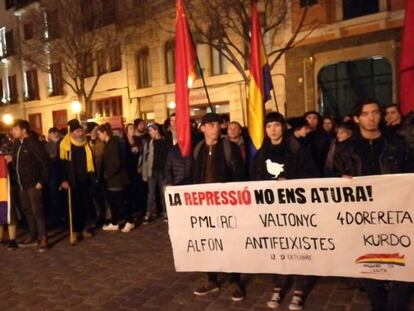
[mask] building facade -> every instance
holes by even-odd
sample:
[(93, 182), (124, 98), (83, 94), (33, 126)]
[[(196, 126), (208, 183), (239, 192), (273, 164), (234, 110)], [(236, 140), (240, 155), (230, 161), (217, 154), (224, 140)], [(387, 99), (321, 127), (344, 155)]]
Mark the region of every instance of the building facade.
[[(363, 1), (341, 0), (294, 0), (291, 5), (284, 33), (269, 44), (282, 47), (296, 29), (305, 6), (308, 6), (308, 13), (294, 48), (288, 50), (274, 68), (272, 72), (276, 98), (267, 103), (266, 110), (275, 110), (277, 101), (279, 110), (289, 116), (301, 114), (307, 110), (319, 110), (327, 114), (342, 115), (348, 113), (356, 97), (364, 95), (394, 102), (398, 101), (398, 62), (400, 34), (404, 15), (404, 0), (366, 0), (368, 7), (357, 5)], [(174, 34), (175, 10), (171, 8), (161, 13), (162, 27), (153, 22), (150, 26), (144, 25), (135, 32), (126, 36), (122, 46), (106, 64), (99, 63), (99, 58), (91, 64), (92, 75), (103, 72), (92, 98), (92, 117), (101, 120), (105, 118), (122, 117), (124, 122), (130, 122), (138, 117), (148, 120), (163, 121), (174, 111), (174, 56)], [(78, 99), (76, 95), (63, 81), (60, 68), (57, 64), (48, 74), (20, 59), (18, 51), (22, 44), (31, 37), (30, 27), (23, 22), (22, 16), (34, 1), (0, 0), (0, 116), (9, 114), (16, 118), (27, 118), (38, 133), (46, 133), (51, 126), (64, 127), (67, 120), (77, 116), (71, 109), (72, 102)], [(197, 50), (212, 104), (218, 113), (228, 113), (231, 119), (245, 124), (246, 116), (247, 87), (239, 72), (218, 52), (206, 44), (198, 44)], [(196, 79), (190, 94), (191, 115), (197, 119), (210, 109), (201, 79)], [(92, 77), (86, 83), (92, 84)], [(146, 1), (134, 1), (141, 4)]]

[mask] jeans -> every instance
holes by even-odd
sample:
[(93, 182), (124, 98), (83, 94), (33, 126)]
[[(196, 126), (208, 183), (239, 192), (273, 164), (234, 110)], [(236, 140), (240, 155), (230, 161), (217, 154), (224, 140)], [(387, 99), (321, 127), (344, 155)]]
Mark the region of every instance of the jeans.
[(20, 198), (20, 202), (27, 221), (28, 226), (30, 235), (33, 240), (36, 241), (39, 239), (47, 237), (46, 226), (43, 204), (42, 197), (42, 190), (38, 190), (34, 188), (30, 188), (32, 189), (21, 190), (19, 194)]
[[(229, 282), (232, 283), (236, 284), (241, 291), (245, 291), (244, 285), (241, 279), (241, 277), (240, 273), (230, 273), (229, 276), (230, 277)], [(207, 278), (209, 283), (217, 284), (218, 286), (218, 273), (216, 272), (208, 272), (207, 274)]]
[(156, 210), (157, 192), (157, 188), (161, 196), (162, 213), (163, 212), (165, 216), (166, 214), (166, 210), (163, 189), (164, 184), (163, 181), (163, 172), (161, 171), (154, 171), (152, 176), (148, 178), (148, 192), (147, 207), (146, 214), (148, 215), (155, 214)]
[(121, 221), (133, 222), (132, 217), (132, 216), (128, 211), (128, 206), (125, 201), (125, 191), (123, 190), (115, 191), (111, 190), (107, 190), (107, 196), (108, 202), (111, 212), (112, 217), (111, 222), (114, 225), (116, 225)]

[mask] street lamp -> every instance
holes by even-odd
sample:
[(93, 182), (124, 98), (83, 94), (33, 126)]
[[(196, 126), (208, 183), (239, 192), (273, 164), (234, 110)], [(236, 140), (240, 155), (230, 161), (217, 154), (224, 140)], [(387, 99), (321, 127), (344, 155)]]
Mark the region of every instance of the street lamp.
[(10, 114), (4, 114), (2, 118), (3, 123), (8, 126), (12, 125), (12, 124), (14, 121), (14, 119), (12, 115)]
[(74, 113), (76, 115), (76, 119), (79, 119), (78, 116), (82, 109), (81, 103), (79, 101), (75, 100), (76, 101), (72, 101), (71, 105), (71, 109), (72, 113)]

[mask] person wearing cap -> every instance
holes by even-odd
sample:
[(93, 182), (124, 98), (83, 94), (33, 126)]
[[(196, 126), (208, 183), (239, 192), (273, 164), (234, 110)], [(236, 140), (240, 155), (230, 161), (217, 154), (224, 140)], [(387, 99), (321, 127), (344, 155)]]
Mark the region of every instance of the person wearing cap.
[(144, 224), (147, 224), (157, 213), (156, 195), (158, 190), (161, 196), (161, 212), (165, 220), (167, 220), (166, 210), (163, 192), (164, 184), (164, 173), (167, 155), (168, 155), (169, 148), (168, 144), (164, 138), (162, 127), (159, 123), (150, 123), (148, 126), (148, 132), (151, 138), (145, 145), (143, 151), (142, 176), (143, 181), (148, 183), (147, 207), (144, 220)]
[[(310, 153), (306, 149), (302, 147), (298, 140), (288, 134), (285, 119), (279, 112), (273, 112), (266, 115), (264, 120), (265, 136), (262, 146), (257, 152), (254, 157), (250, 176), (251, 180), (281, 180), (318, 177), (318, 172), (313, 161), (311, 161)], [(302, 310), (305, 293), (309, 288), (313, 277), (303, 276), (293, 276), (294, 282), (294, 292), (289, 305), (289, 310)], [(273, 309), (278, 308), (287, 293), (290, 275), (275, 275), (272, 295), (270, 299), (267, 303), (268, 307)]]
[[(194, 162), (193, 173), (193, 184), (230, 182), (246, 180), (246, 172), (239, 148), (236, 144), (226, 139), (221, 138), (221, 129), (220, 127), (221, 119), (219, 115), (214, 113), (208, 113), (202, 118), (201, 125), (201, 130), (204, 134), (204, 139), (195, 146), (193, 153)], [(218, 273), (210, 271), (207, 275), (207, 283), (194, 290), (194, 295), (202, 296), (219, 290)], [(235, 284), (235, 288), (232, 294), (232, 301), (240, 301), (244, 299), (245, 295), (245, 287), (241, 279), (240, 274), (232, 273), (230, 276), (230, 281)]]
[(29, 122), (25, 120), (17, 120), (12, 128), (12, 135), (15, 140), (14, 149), (11, 157), (6, 155), (6, 160), (13, 163), (16, 172), (19, 189), (20, 204), (24, 212), (29, 229), (30, 236), (27, 240), (20, 244), (20, 246), (39, 246), (39, 252), (45, 252), (48, 248), (46, 222), (43, 203), (42, 190), (46, 185), (49, 175), (49, 157), (43, 145), (31, 131)]
[(63, 139), (60, 145), (60, 149), (59, 153), (63, 168), (62, 171), (63, 178), (60, 187), (66, 190), (71, 189), (72, 199), (72, 204), (73, 226), (75, 242), (79, 242), (83, 238), (87, 238), (93, 235), (85, 229), (85, 220), (91, 206), (90, 197), (90, 189), (93, 178), (94, 166), (92, 151), (87, 142), (84, 130), (78, 120), (73, 119), (68, 122), (69, 132)]

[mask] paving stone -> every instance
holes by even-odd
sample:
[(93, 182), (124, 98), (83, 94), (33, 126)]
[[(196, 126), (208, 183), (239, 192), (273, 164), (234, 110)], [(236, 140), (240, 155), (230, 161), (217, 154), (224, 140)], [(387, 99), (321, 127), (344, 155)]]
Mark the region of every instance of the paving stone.
[[(231, 297), (232, 287), (227, 281), (228, 274), (220, 274), (220, 279), (225, 281), (221, 291), (202, 297), (193, 296), (194, 287), (205, 281), (205, 273), (175, 273), (170, 241), (168, 235), (168, 224), (161, 221), (155, 221), (147, 226), (143, 226), (127, 234), (103, 232), (99, 230), (93, 238), (83, 241), (75, 247), (68, 246), (67, 238), (58, 242), (46, 253), (40, 255), (33, 249), (19, 249), (14, 252), (8, 252), (5, 247), (0, 246), (0, 255), (2, 266), (0, 270), (0, 281), (3, 286), (0, 292), (0, 311), (68, 311), (119, 311), (208, 311), (232, 310), (247, 311), (268, 311), (266, 303), (272, 292), (272, 275), (243, 275), (244, 279), (247, 283), (247, 298), (241, 302), (232, 302)], [(316, 283), (306, 301), (305, 311), (369, 311), (370, 307), (365, 293), (360, 291), (358, 280), (342, 278), (318, 278)], [(278, 310), (287, 311), (291, 294), (289, 293)], [(414, 311), (414, 303), (410, 310)]]

